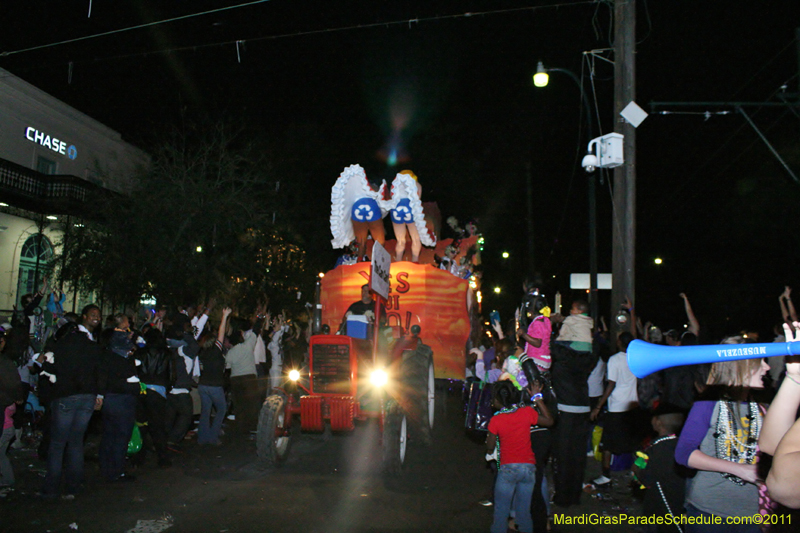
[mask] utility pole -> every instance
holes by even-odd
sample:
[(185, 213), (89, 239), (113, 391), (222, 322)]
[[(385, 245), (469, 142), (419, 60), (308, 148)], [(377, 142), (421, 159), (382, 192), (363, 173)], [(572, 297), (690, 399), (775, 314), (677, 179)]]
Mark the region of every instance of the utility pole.
[(624, 135), (624, 164), (614, 169), (613, 184), (613, 228), (612, 273), (611, 332), (615, 337), (622, 328), (613, 319), (627, 296), (635, 304), (635, 215), (636, 211), (635, 162), (635, 128), (621, 117), (620, 113), (627, 104), (635, 99), (635, 23), (636, 11), (635, 0), (614, 0), (614, 58), (615, 88), (614, 109), (615, 131)]

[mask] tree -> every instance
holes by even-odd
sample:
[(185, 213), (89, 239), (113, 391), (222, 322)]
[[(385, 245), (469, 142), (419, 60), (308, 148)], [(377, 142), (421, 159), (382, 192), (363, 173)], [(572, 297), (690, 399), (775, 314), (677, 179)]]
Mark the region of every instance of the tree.
[(94, 291), (117, 305), (136, 305), (145, 293), (160, 302), (178, 304), (189, 303), (216, 294), (234, 296), (241, 300), (254, 302), (264, 293), (300, 288), (304, 270), (304, 253), (288, 228), (273, 225), (273, 216), (277, 209), (276, 182), (271, 175), (271, 166), (262, 154), (267, 153), (226, 124), (217, 123), (206, 126), (173, 129), (154, 146), (150, 168), (134, 177), (129, 195), (113, 195), (105, 191), (104, 197), (91, 200), (89, 213), (82, 224), (65, 227), (63, 254), (59, 259), (61, 279), (83, 291)]

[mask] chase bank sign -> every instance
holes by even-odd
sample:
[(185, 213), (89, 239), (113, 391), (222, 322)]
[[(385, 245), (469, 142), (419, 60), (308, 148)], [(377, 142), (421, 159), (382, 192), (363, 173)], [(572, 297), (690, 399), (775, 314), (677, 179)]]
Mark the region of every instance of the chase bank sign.
[(64, 141), (49, 135), (30, 126), (26, 128), (25, 135), (28, 140), (50, 149), (53, 151), (62, 155), (66, 155), (69, 159), (74, 160), (77, 158), (77, 148), (73, 145), (68, 145)]

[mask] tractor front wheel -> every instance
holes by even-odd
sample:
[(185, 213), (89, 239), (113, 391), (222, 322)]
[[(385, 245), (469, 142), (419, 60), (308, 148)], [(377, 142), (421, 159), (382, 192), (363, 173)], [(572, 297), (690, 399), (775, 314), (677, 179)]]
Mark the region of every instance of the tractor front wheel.
[(401, 407), (393, 400), (389, 400), (386, 407), (382, 438), (382, 463), (384, 472), (391, 474), (395, 474), (401, 471), (405, 459), (407, 443), (407, 421), (406, 416)]
[(263, 405), (260, 413), (257, 431), (257, 452), (260, 461), (267, 466), (273, 466), (283, 462), (287, 458), (291, 442), (291, 438), (288, 427), (286, 427), (286, 417), (285, 413), (286, 403), (285, 397), (281, 395), (272, 395), (267, 398)]

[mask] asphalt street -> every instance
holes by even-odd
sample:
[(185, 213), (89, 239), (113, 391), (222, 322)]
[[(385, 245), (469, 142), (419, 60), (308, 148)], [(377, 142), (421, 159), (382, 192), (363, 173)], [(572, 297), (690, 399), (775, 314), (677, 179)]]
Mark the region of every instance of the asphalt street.
[[(17, 478), (17, 488), (0, 499), (0, 532), (101, 532), (105, 533), (142, 532), (208, 532), (231, 533), (257, 531), (265, 533), (300, 532), (326, 533), (345, 532), (488, 532), (493, 510), (477, 503), (489, 495), (492, 478), (484, 460), (484, 447), (480, 435), (469, 435), (465, 429), (460, 384), (438, 390), (433, 447), (424, 447), (411, 436), (403, 473), (392, 477), (380, 473), (380, 449), (376, 424), (368, 422), (358, 425), (354, 432), (342, 435), (304, 434), (293, 440), (288, 460), (280, 467), (264, 469), (257, 460), (254, 440), (235, 433), (235, 421), (227, 424), (222, 447), (198, 446), (195, 440), (185, 440), (182, 453), (173, 455), (173, 467), (165, 469), (157, 468), (153, 453), (144, 465), (131, 472), (138, 478), (130, 483), (104, 483), (100, 477), (96, 457), (98, 434), (90, 434), (87, 439), (86, 490), (71, 501), (44, 502), (36, 498), (46, 467), (33, 448), (10, 451)], [(599, 516), (638, 514), (638, 505), (631, 497), (625, 478), (617, 475), (613, 488), (598, 495), (584, 494), (582, 505), (551, 511), (573, 516), (595, 513)], [(580, 525), (559, 525), (553, 531), (588, 531), (598, 526)], [(590, 459), (585, 479), (590, 480), (599, 473), (599, 464)], [(632, 526), (609, 526), (609, 531), (636, 531)]]

